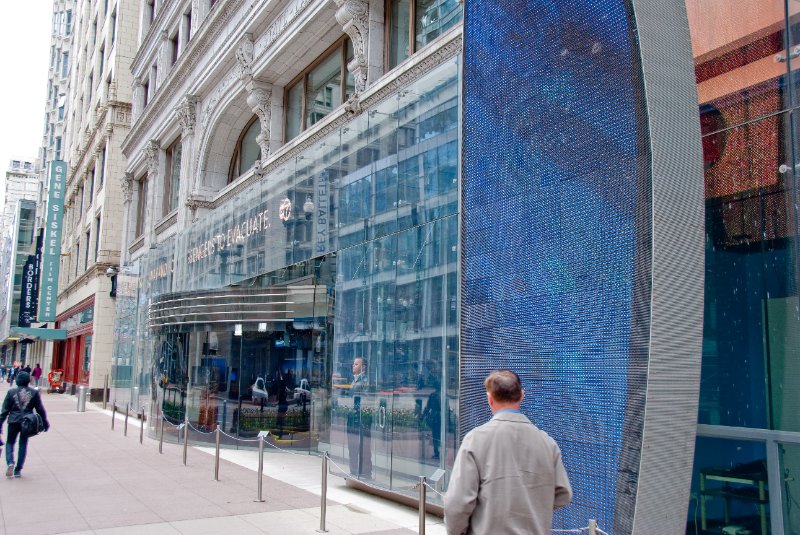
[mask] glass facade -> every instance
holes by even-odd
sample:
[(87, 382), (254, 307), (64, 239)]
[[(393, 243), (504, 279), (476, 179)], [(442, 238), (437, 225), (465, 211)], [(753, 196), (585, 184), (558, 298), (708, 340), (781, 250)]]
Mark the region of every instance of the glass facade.
[[(335, 462), (353, 467), (356, 475), (381, 481), (385, 487), (409, 489), (409, 481), (453, 461), (455, 453), (458, 336), (457, 331), (459, 104), (458, 60), (451, 59), (308, 148), (170, 240), (163, 242), (120, 272), (117, 293), (117, 325), (113, 380), (117, 399), (131, 394), (134, 407), (150, 407), (151, 417), (178, 423), (187, 418), (194, 428), (208, 433), (219, 425), (230, 437), (249, 438), (266, 429), (277, 446), (311, 451), (328, 450)], [(353, 362), (357, 357), (366, 367), (358, 382), (354, 380)], [(192, 439), (210, 438), (193, 430)]]
[(686, 2), (692, 36), (703, 139), (706, 203), (706, 277), (704, 330), (698, 437), (687, 532), (740, 528), (742, 533), (797, 533), (800, 519), (794, 484), (799, 467), (800, 422), (797, 391), (800, 350), (798, 301), (797, 170), (797, 76), (791, 67), (799, 61), (796, 56), (798, 7), (794, 3), (774, 0), (710, 4), (692, 0)]

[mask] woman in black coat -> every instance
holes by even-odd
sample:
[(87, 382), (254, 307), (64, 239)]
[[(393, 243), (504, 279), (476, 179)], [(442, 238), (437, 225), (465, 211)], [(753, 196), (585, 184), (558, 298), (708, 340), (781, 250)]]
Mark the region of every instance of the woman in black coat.
[[(25, 414), (35, 412), (42, 417), (45, 432), (49, 429), (49, 425), (39, 392), (35, 389), (28, 386), (30, 382), (30, 374), (24, 371), (18, 373), (16, 377), (17, 387), (10, 389), (7, 393), (0, 412), (0, 435), (2, 431), (2, 426), (8, 418), (8, 430), (6, 444), (6, 459), (7, 465), (6, 478), (21, 477), (21, 473), (25, 460), (27, 448), (28, 435), (22, 432), (21, 423)], [(14, 447), (19, 437), (19, 448), (16, 466), (14, 460)]]

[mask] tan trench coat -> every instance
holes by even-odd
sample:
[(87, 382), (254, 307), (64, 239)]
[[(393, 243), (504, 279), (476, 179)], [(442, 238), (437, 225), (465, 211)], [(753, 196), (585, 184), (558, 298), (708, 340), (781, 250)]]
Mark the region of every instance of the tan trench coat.
[(568, 505), (572, 496), (572, 490), (562, 461), (559, 447), (551, 437), (533, 425), (527, 417), (519, 412), (497, 412), (489, 422), (470, 431), (466, 436), (458, 452), (445, 499), (445, 522), (448, 535), (551, 535), (553, 510)]

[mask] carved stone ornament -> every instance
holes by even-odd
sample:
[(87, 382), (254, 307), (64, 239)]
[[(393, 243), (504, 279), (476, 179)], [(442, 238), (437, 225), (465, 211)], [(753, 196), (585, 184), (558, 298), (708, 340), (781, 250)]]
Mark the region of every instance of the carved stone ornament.
[(261, 159), (264, 160), (269, 154), (270, 150), (269, 146), (271, 111), (271, 103), (272, 87), (265, 84), (260, 84), (250, 83), (247, 87), (248, 91), (247, 104), (258, 117), (260, 122), (261, 130), (256, 140), (261, 150)]
[(240, 75), (241, 79), (247, 81), (252, 79), (252, 66), (254, 59), (254, 43), (252, 34), (247, 33), (237, 49), (236, 54), (237, 61), (240, 69)]
[(124, 202), (132, 202), (133, 186), (134, 178), (132, 173), (125, 173), (124, 177), (122, 181), (122, 190), (123, 194)]
[(346, 101), (345, 105), (345, 109), (348, 114), (352, 116), (359, 115), (363, 110), (358, 94), (354, 94)]
[(159, 157), (160, 147), (158, 141), (154, 140), (149, 140), (145, 147), (145, 156), (147, 160), (148, 174), (154, 176), (158, 173)]
[(366, 0), (333, 0), (338, 8), (335, 16), (337, 21), (342, 25), (344, 31), (351, 39), (354, 53), (354, 57), (347, 65), (349, 71), (355, 76), (355, 90), (356, 94), (363, 92), (366, 88), (367, 74), (367, 57), (369, 5)]
[(196, 123), (196, 106), (199, 99), (195, 96), (187, 93), (181, 100), (175, 110), (182, 129), (182, 133), (183, 137), (193, 134)]

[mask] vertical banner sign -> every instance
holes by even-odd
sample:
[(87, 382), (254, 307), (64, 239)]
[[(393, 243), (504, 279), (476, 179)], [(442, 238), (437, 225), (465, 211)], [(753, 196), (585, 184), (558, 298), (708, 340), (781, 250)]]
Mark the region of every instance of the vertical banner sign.
[(62, 224), (66, 167), (65, 161), (55, 160), (51, 162), (47, 214), (44, 241), (42, 252), (38, 319), (40, 322), (55, 321), (57, 288), (61, 247)]
[(34, 303), (35, 259), (35, 255), (28, 255), (27, 259), (24, 265), (22, 275), (22, 283), (20, 305), (18, 324), (19, 327), (30, 327), (32, 322), (35, 321), (35, 316), (36, 312)]

